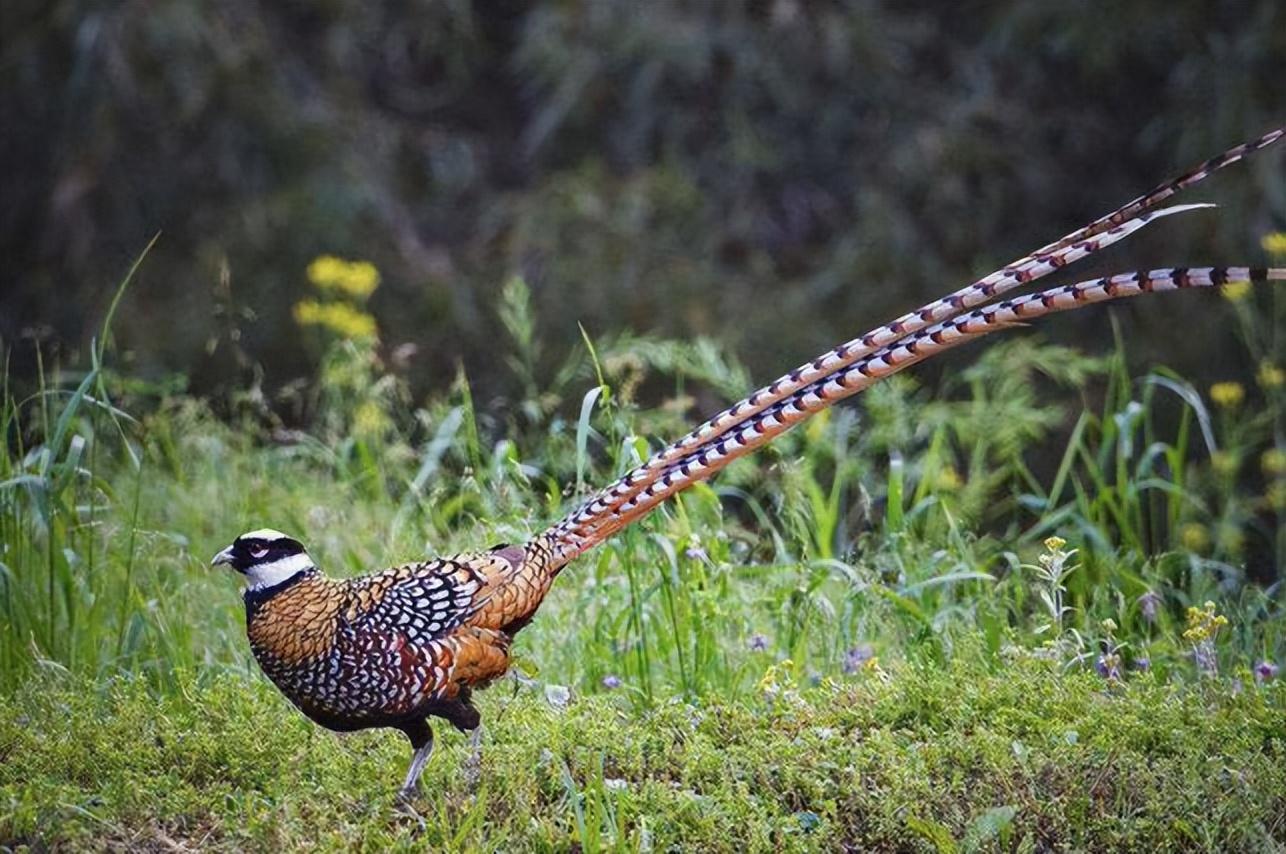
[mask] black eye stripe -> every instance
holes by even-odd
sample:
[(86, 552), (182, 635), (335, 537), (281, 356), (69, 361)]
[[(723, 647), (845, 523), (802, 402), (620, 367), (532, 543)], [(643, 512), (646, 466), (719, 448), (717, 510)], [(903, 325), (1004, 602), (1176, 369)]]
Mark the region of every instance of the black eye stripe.
[(279, 556), (287, 556), (304, 552), (304, 547), (300, 542), (292, 538), (282, 538), (269, 541), (257, 539), (239, 541), (237, 545), (256, 559), (260, 559), (268, 554)]

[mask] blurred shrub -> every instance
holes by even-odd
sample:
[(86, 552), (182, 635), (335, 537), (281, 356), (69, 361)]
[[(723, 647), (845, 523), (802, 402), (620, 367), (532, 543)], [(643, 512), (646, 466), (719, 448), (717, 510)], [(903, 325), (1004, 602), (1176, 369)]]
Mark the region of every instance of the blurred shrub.
[[(1278, 122), (1286, 8), (1274, 0), (1228, 5), (1186, 0), (1124, 4), (960, 4), (746, 0), (676, 4), (452, 2), (278, 4), (19, 0), (5, 4), (0, 49), (0, 249), (10, 269), (0, 301), (0, 335), (83, 342), (108, 297), (111, 275), (156, 231), (165, 233), (118, 325), (139, 374), (183, 374), (200, 393), (243, 387), (260, 376), (270, 388), (312, 371), (317, 350), (303, 346), (290, 312), (308, 293), (302, 273), (322, 250), (372, 260), (385, 280), (368, 305), (388, 345), (417, 344), (411, 375), (418, 389), (447, 386), (461, 356), (484, 397), (519, 394), (491, 356), (499, 282), (523, 275), (551, 342), (541, 357), (555, 366), (579, 338), (577, 321), (597, 335), (624, 328), (682, 338), (705, 333), (728, 341), (763, 376), (1064, 232), (1192, 162)], [(1114, 264), (1258, 261), (1254, 240), (1286, 206), (1279, 154), (1221, 176), (1207, 192), (1228, 204), (1199, 225), (1174, 225)], [(1189, 311), (1183, 353), (1163, 349), (1184, 373), (1254, 369), (1205, 357), (1225, 342), (1217, 317)], [(1101, 339), (1101, 313), (1058, 324)], [(1165, 340), (1170, 323), (1135, 323), (1140, 341)], [(34, 375), (30, 348), (20, 349), (14, 368)], [(1144, 318), (1151, 306), (1122, 308)]]

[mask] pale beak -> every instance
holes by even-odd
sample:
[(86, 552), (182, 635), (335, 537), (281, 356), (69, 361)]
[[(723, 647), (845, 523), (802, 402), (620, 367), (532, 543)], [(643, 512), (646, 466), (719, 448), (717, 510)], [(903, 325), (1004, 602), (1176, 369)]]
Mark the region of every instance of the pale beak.
[(228, 565), (232, 564), (234, 559), (233, 550), (233, 546), (229, 546), (215, 555), (211, 562), (211, 567), (223, 564)]

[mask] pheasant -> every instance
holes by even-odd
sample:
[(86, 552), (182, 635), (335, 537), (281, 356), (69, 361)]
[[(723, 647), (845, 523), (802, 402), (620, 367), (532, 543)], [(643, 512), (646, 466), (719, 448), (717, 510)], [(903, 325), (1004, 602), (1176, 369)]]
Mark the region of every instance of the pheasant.
[(270, 528), (244, 533), (212, 560), (243, 574), (248, 637), (254, 654), (266, 675), (304, 714), (322, 726), (341, 731), (381, 727), (402, 730), (414, 751), (398, 796), (411, 799), (434, 744), (429, 718), (439, 718), (472, 735), (476, 758), (481, 719), (471, 694), (507, 672), (513, 636), (531, 621), (558, 575), (568, 563), (688, 486), (705, 479), (815, 413), (889, 375), (968, 341), (1056, 312), (1142, 293), (1286, 279), (1286, 268), (1211, 267), (1162, 269), (1114, 275), (984, 304), (1123, 239), (1157, 219), (1209, 206), (1196, 204), (1158, 208), (1160, 203), (1219, 169), (1279, 140), (1286, 131), (1282, 127), (1227, 151), (1082, 228), (953, 293), (820, 355), (724, 410), (597, 493), (575, 511), (523, 545), (498, 545), (488, 550), (411, 563), (356, 578), (332, 579), (323, 574), (298, 540)]

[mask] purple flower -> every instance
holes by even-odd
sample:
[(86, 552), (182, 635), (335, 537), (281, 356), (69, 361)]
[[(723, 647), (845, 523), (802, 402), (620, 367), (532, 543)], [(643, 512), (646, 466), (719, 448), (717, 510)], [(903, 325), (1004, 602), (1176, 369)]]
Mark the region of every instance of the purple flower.
[(685, 554), (689, 559), (694, 560), (704, 561), (708, 560), (707, 551), (698, 544), (694, 543), (685, 550)]
[(861, 669), (864, 663), (874, 657), (874, 652), (873, 647), (869, 644), (863, 643), (849, 650), (845, 655), (843, 666), (843, 673), (851, 675), (858, 673)]
[(1138, 602), (1143, 617), (1149, 622), (1155, 622), (1158, 613), (1163, 601), (1161, 595), (1153, 591), (1149, 590), (1139, 597)]
[(1146, 657), (1138, 657), (1133, 660), (1132, 665), (1134, 669), (1145, 672), (1150, 670), (1150, 659)]
[(1256, 681), (1261, 683), (1269, 681), (1277, 677), (1280, 671), (1280, 667), (1274, 663), (1268, 660), (1263, 660), (1254, 667), (1254, 674)]
[(1101, 677), (1111, 680), (1120, 680), (1120, 657), (1114, 654), (1106, 654), (1098, 657), (1095, 663), (1095, 669)]
[(619, 688), (622, 684), (621, 680), (618, 676), (609, 674), (602, 678), (601, 683), (605, 689), (612, 690)]
[(760, 652), (765, 651), (768, 647), (768, 639), (765, 635), (756, 633), (749, 638), (748, 643), (748, 648), (754, 652)]

